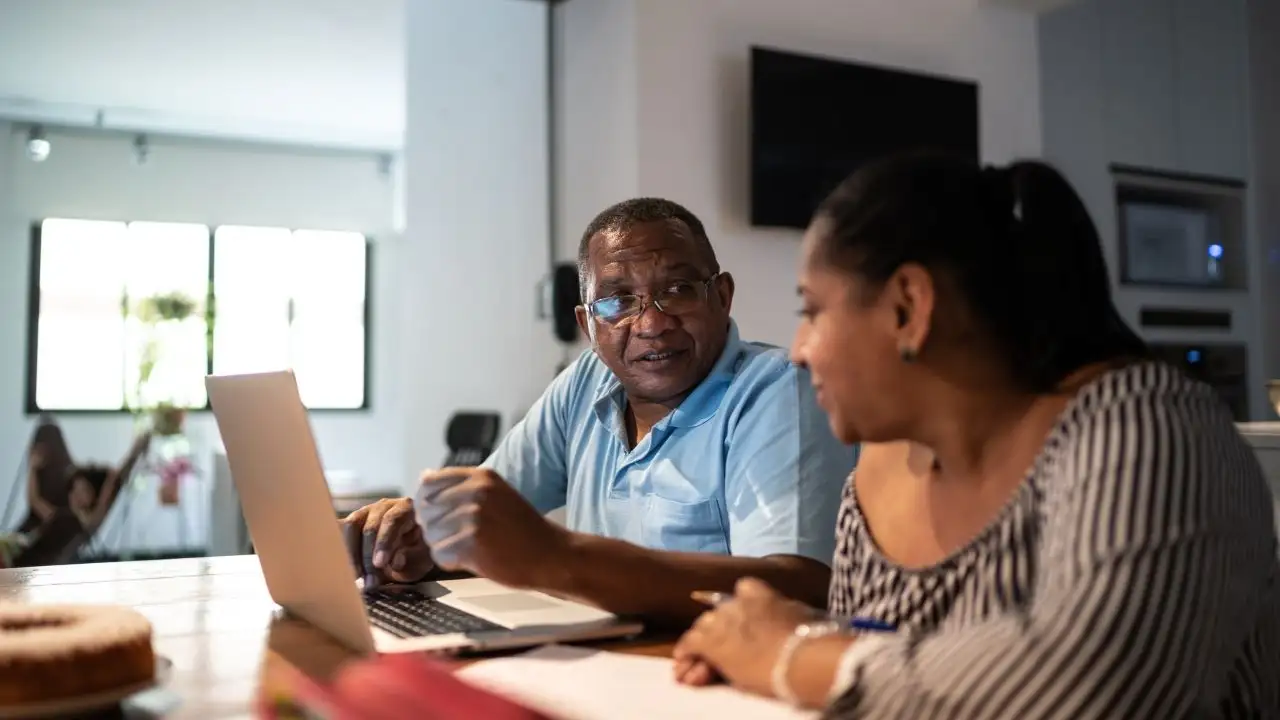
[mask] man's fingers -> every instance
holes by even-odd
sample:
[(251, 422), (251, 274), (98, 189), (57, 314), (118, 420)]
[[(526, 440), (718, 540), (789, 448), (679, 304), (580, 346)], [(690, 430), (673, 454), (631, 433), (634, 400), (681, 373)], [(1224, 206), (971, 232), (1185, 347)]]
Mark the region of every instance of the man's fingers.
[(448, 489), (464, 482), (470, 477), (471, 472), (458, 468), (448, 468), (437, 471), (423, 471), (416, 499), (419, 504), (430, 504), (436, 501), (437, 496)]
[(474, 527), (467, 524), (457, 532), (445, 538), (440, 542), (431, 544), (431, 553), (436, 562), (442, 567), (448, 570), (471, 569), (474, 559), (475, 537)]
[(385, 569), (389, 566), (390, 556), (397, 542), (406, 532), (406, 527), (411, 528), (416, 525), (409, 503), (398, 502), (393, 505), (382, 515), (376, 530), (372, 559), (374, 567), (381, 569)]
[(363, 533), (364, 519), (367, 509), (362, 508), (352, 513), (342, 520), (342, 525), (344, 540), (352, 567), (358, 576), (365, 575), (363, 545)]
[(361, 566), (364, 570), (366, 589), (371, 589), (383, 583), (386, 579), (374, 561), (374, 557), (378, 531), (381, 525), (383, 516), (387, 511), (387, 504), (380, 502), (367, 507), (362, 532), (362, 547)]
[(423, 534), (424, 539), (431, 550), (434, 557), (439, 560), (439, 550), (445, 547), (451, 539), (466, 531), (474, 531), (474, 524), (472, 518), (477, 509), (475, 505), (467, 504), (439, 515), (436, 519), (427, 524)]
[(459, 507), (470, 503), (474, 494), (474, 488), (465, 483), (458, 483), (450, 486), (444, 491), (433, 493), (431, 497), (418, 497), (416, 508), (416, 516), (423, 529), (429, 532), (432, 526), (443, 521), (448, 516), (456, 512)]

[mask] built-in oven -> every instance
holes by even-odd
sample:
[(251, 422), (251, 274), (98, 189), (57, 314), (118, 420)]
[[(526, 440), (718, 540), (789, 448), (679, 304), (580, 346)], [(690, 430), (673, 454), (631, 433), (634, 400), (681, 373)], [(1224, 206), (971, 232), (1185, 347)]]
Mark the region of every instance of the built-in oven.
[(1156, 357), (1180, 368), (1190, 377), (1203, 382), (1214, 388), (1230, 410), (1236, 422), (1245, 422), (1249, 419), (1248, 400), (1247, 357), (1246, 345), (1238, 343), (1224, 343), (1218, 344), (1161, 342), (1148, 345)]

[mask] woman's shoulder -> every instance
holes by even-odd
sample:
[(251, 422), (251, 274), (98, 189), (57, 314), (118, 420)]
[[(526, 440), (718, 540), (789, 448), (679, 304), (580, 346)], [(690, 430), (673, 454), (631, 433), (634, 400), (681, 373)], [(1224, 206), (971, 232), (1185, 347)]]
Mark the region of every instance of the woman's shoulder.
[(1070, 504), (1073, 517), (1082, 513), (1100, 518), (1140, 520), (1130, 530), (1161, 528), (1173, 533), (1212, 526), (1232, 533), (1260, 529), (1274, 535), (1271, 493), (1256, 456), (1237, 428), (1229, 410), (1213, 388), (1188, 377), (1174, 367), (1160, 362), (1142, 362), (1105, 372), (1083, 386), (1060, 416), (1060, 421), (1048, 439), (1036, 473), (1051, 505)]
[(1154, 433), (1173, 433), (1177, 436), (1188, 430), (1210, 440), (1234, 445), (1243, 442), (1228, 408), (1214, 389), (1206, 384), (1192, 379), (1171, 365), (1153, 360), (1133, 363), (1101, 373), (1080, 387), (1061, 414), (1055, 430), (1050, 434), (1049, 445), (1066, 440), (1085, 442), (1140, 440)]

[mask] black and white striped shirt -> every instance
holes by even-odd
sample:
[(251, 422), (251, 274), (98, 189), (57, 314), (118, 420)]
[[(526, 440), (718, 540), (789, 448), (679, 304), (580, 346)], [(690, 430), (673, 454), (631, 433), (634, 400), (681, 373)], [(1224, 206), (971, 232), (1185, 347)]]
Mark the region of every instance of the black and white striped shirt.
[(936, 567), (913, 571), (888, 562), (873, 544), (850, 481), (840, 513), (830, 604), (834, 614), (869, 616), (899, 624), (897, 635), (865, 635), (851, 644), (836, 682), (845, 689), (827, 710), (835, 718), (1280, 718), (1280, 571), (1272, 497), (1257, 460), (1213, 390), (1157, 363), (1143, 363), (1107, 373), (1083, 388), (1067, 407), (1015, 497), (974, 541)]

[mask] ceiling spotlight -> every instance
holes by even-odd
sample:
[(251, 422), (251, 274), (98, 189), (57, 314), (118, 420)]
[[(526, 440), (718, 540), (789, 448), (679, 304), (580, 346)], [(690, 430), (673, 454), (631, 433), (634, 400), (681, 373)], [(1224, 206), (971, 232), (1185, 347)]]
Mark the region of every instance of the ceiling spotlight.
[(143, 165), (147, 163), (150, 151), (149, 142), (147, 136), (142, 133), (134, 137), (133, 146), (133, 160), (136, 165)]
[(51, 143), (46, 138), (42, 126), (33, 126), (28, 133), (26, 147), (28, 158), (34, 162), (42, 162), (47, 159), (51, 151)]

